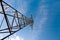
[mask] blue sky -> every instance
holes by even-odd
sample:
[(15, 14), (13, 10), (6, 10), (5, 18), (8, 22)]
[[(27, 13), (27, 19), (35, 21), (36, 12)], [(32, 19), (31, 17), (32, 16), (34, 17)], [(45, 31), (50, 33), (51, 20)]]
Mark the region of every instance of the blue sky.
[[(31, 13), (33, 16), (34, 21), (33, 30), (31, 30), (30, 26), (28, 26), (25, 28), (19, 31), (13, 35), (12, 35), (14, 39), (17, 35), (19, 37), (21, 37), (25, 40), (60, 40), (60, 0), (3, 0), (5, 1), (9, 4), (15, 8), (23, 14), (27, 16), (28, 17), (30, 17)], [(16, 36), (14, 36), (15, 34)]]

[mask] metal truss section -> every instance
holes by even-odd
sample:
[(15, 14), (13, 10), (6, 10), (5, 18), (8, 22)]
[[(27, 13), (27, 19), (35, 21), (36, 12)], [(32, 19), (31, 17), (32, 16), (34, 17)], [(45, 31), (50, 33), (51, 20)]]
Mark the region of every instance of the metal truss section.
[[(9, 33), (10, 34), (6, 36), (1, 39), (2, 40), (3, 40), (12, 35), (18, 31), (22, 29), (28, 25), (34, 26), (33, 25), (34, 22), (31, 14), (31, 18), (28, 18), (21, 13), (11, 6), (2, 0), (0, 0), (0, 15), (3, 15), (2, 19), (0, 19), (1, 20), (0, 25), (0, 34), (5, 34)], [(5, 20), (7, 27), (5, 28), (1, 28)]]

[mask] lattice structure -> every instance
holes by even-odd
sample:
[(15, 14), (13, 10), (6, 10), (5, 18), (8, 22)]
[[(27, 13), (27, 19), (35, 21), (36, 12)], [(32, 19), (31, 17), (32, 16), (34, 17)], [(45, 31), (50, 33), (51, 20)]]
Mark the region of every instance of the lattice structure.
[[(22, 29), (28, 25), (31, 25), (32, 27), (33, 23), (32, 14), (31, 17), (32, 18), (28, 18), (22, 14), (14, 8), (2, 0), (0, 0), (0, 15), (4, 15), (1, 17), (3, 18), (1, 22), (0, 23), (0, 34), (4, 34), (5, 32), (5, 34), (9, 33), (10, 34), (6, 36), (1, 39), (2, 40), (3, 40), (12, 35), (18, 31)], [(6, 23), (7, 27), (5, 28), (1, 28), (3, 24), (4, 20)], [(0, 20), (1, 20), (1, 19), (0, 18)]]

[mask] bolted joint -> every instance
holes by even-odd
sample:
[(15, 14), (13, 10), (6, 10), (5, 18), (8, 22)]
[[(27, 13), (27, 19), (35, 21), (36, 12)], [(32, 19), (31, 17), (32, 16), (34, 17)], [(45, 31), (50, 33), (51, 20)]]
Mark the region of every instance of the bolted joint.
[(3, 1), (1, 0), (0, 0), (1, 3)]

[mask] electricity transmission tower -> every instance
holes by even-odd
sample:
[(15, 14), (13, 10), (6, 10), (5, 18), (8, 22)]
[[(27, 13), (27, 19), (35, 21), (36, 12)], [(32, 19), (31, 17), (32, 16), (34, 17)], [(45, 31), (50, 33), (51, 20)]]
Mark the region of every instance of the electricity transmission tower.
[[(0, 23), (0, 34), (5, 34), (9, 33), (10, 34), (6, 36), (1, 39), (0, 40), (3, 40), (12, 35), (18, 31), (22, 29), (28, 25), (29, 25), (33, 26), (34, 20), (33, 22), (32, 14), (30, 18), (28, 18), (22, 14), (14, 8), (2, 0), (0, 0), (0, 15), (3, 15), (3, 19), (0, 19), (1, 20), (2, 20)], [(4, 20), (6, 23), (7, 27), (5, 28), (1, 28), (3, 24)]]

